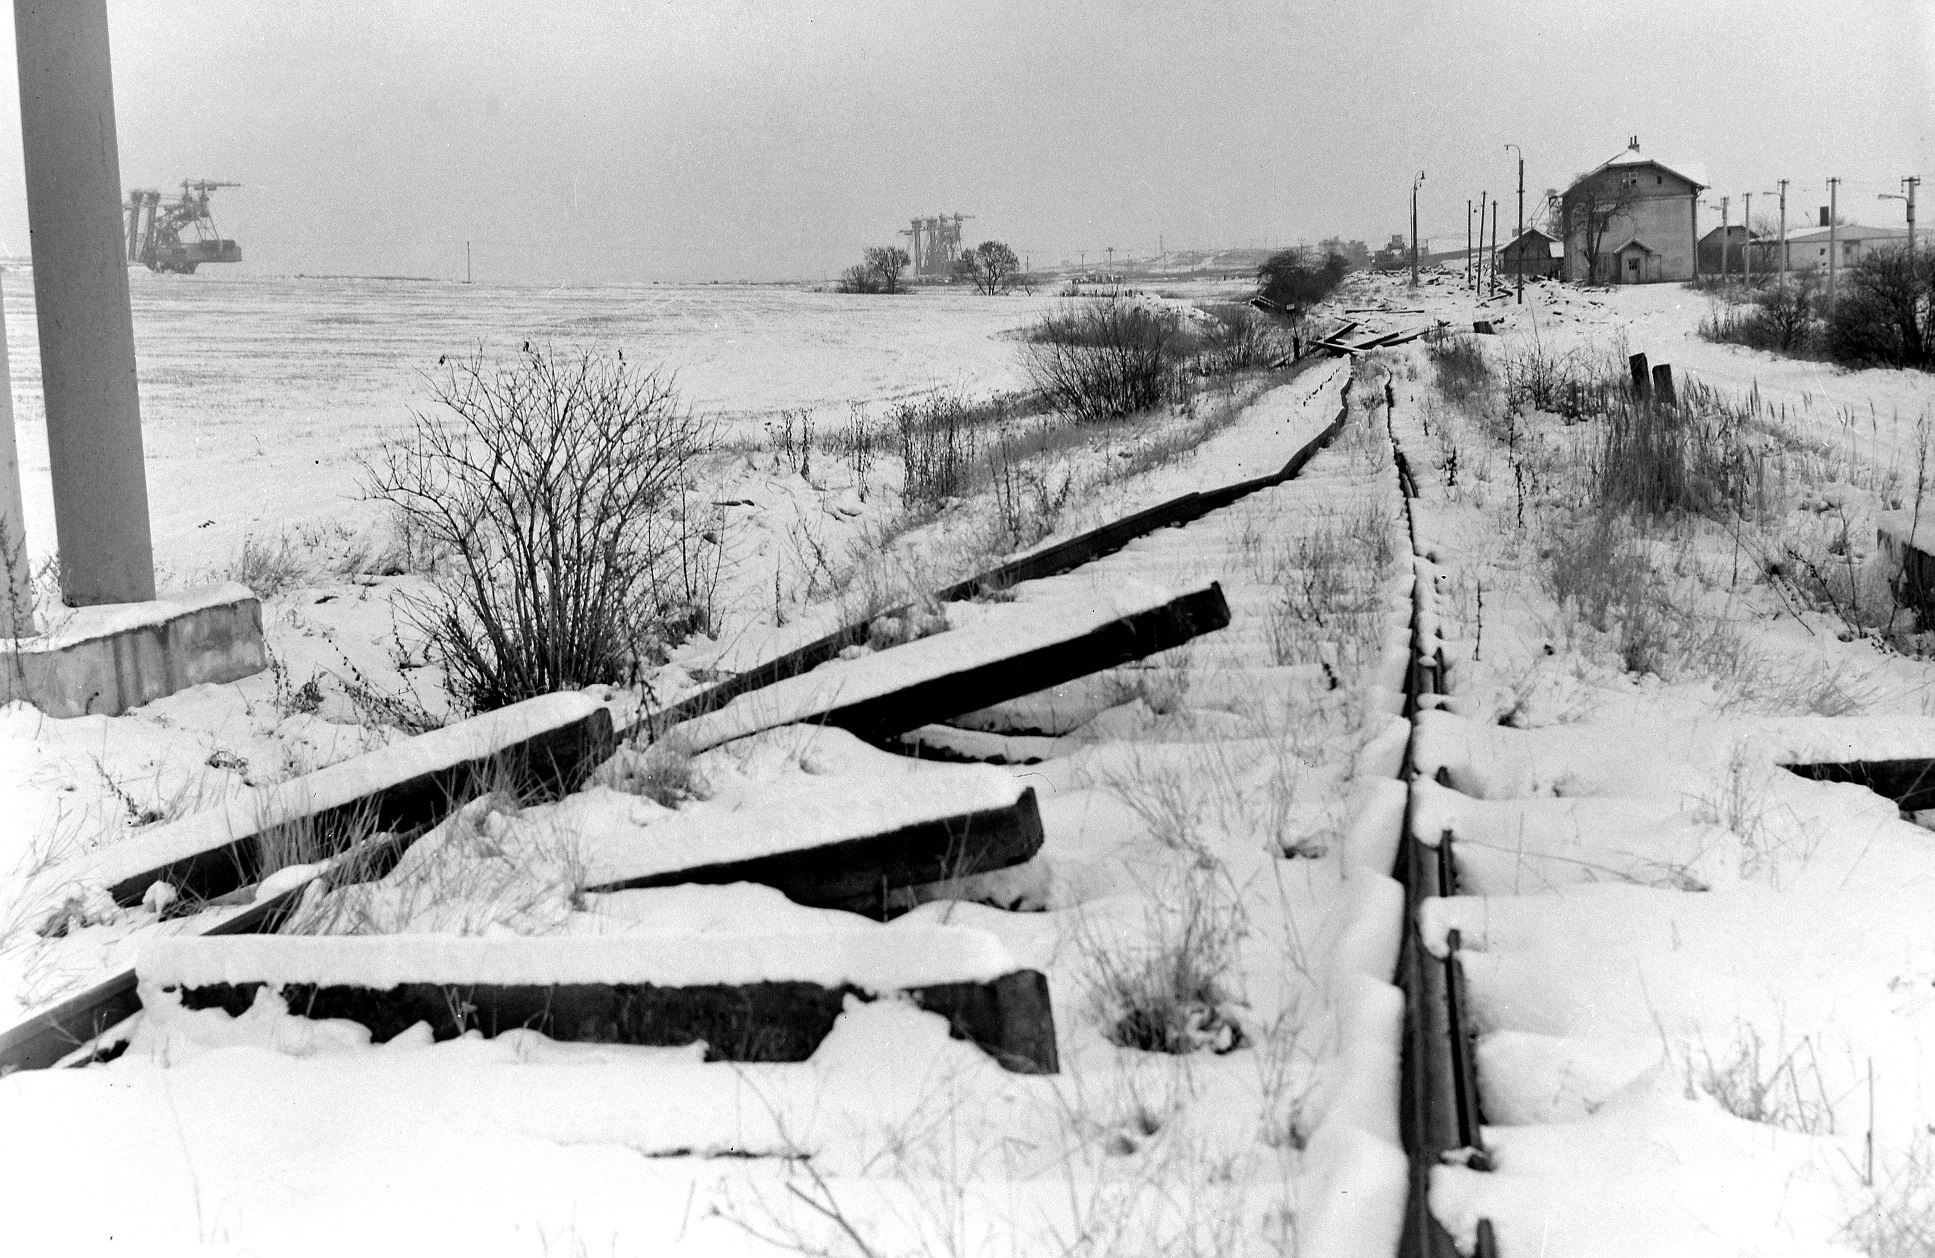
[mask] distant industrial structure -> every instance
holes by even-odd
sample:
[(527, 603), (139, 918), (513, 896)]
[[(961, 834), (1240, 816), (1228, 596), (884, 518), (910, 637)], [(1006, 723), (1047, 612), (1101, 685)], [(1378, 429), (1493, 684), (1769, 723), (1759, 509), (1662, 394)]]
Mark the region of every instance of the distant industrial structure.
[(221, 238), (209, 210), (209, 194), (214, 189), (241, 185), (227, 182), (183, 180), (179, 200), (163, 204), (160, 190), (131, 190), (124, 208), (127, 261), (147, 266), (152, 271), (192, 274), (201, 263), (237, 263), (243, 258), (237, 240)]
[(971, 216), (954, 213), (910, 220), (911, 226), (899, 234), (910, 238), (909, 254), (915, 278), (950, 278), (961, 251), (962, 223)]

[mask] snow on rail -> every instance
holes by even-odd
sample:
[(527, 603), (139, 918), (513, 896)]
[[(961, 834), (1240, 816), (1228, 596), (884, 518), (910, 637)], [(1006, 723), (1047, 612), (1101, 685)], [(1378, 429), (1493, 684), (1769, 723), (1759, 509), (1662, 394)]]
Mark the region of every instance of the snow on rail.
[[(890, 734), (1119, 663), (1175, 645), (1228, 621), (1226, 606), (1219, 623), (1207, 603), (1221, 603), (1220, 589), (1212, 583), (1185, 591), (1126, 579), (1106, 584), (1077, 574), (1022, 583), (1007, 602), (945, 604), (947, 630), (877, 652), (835, 661), (736, 698), (722, 708), (677, 725), (677, 737), (695, 749), (706, 749), (771, 728), (800, 723), (861, 724), (870, 735)], [(1124, 643), (1109, 643), (1131, 652), (1089, 653), (1058, 675), (1039, 675), (1027, 658), (1121, 626), (1129, 630)], [(897, 694), (922, 686), (947, 686), (947, 701), (898, 729), (880, 727), (879, 705)], [(988, 693), (1001, 672), (1009, 673), (1009, 694)], [(980, 698), (954, 707), (954, 701), (977, 690)]]

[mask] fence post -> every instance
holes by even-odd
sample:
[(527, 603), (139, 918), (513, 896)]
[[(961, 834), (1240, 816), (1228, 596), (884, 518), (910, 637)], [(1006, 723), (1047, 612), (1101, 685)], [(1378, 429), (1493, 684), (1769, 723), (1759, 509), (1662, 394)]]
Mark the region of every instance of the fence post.
[(1662, 364), (1652, 368), (1652, 389), (1655, 400), (1663, 405), (1672, 406), (1676, 405), (1676, 393), (1670, 364)]
[(1650, 396), (1650, 382), (1647, 356), (1643, 353), (1635, 353), (1629, 357), (1629, 363), (1634, 391), (1640, 399), (1645, 400)]

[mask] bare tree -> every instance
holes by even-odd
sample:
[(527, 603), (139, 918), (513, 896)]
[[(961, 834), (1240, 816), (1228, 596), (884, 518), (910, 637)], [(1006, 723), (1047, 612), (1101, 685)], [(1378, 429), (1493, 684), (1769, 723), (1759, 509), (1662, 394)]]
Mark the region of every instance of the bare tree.
[(864, 267), (878, 279), (881, 292), (891, 294), (898, 292), (902, 275), (911, 261), (909, 254), (898, 246), (877, 246), (867, 248), (864, 252)]
[(1005, 292), (1019, 269), (1019, 259), (1012, 249), (1002, 242), (988, 241), (964, 252), (954, 266), (955, 278), (972, 284), (978, 291), (991, 296)]
[(1628, 213), (1635, 200), (1635, 187), (1606, 178), (1590, 179), (1582, 176), (1561, 204), (1565, 228), (1564, 237), (1568, 250), (1576, 237), (1585, 266), (1585, 281), (1599, 281), (1600, 257), (1605, 245), (1606, 235), (1615, 219)]

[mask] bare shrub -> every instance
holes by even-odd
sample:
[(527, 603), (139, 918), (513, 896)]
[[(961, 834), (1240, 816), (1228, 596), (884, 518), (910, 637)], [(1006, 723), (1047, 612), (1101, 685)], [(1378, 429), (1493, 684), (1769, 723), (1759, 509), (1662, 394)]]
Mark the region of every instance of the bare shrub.
[(1434, 368), (1437, 387), (1446, 398), (1456, 404), (1468, 407), (1487, 398), (1494, 384), (1494, 373), (1475, 337), (1457, 336), (1436, 341), (1429, 346), (1428, 354)]
[(1810, 1135), (1831, 1135), (1834, 1129), (1833, 1107), (1826, 1090), (1813, 1039), (1806, 1036), (1786, 1052), (1767, 1046), (1756, 1028), (1743, 1024), (1730, 1053), (1716, 1059), (1704, 1044), (1698, 1049), (1698, 1061), (1690, 1048), (1684, 1052), (1683, 1067), (1689, 1083), (1704, 1092), (1737, 1118)]
[(1176, 316), (1129, 300), (1109, 299), (1048, 313), (1029, 331), (1023, 359), (1032, 383), (1051, 408), (1080, 422), (1108, 422), (1159, 406), (1165, 398), (1177, 328)]
[(1204, 374), (1243, 371), (1268, 366), (1290, 352), (1275, 324), (1267, 320), (1253, 307), (1245, 303), (1223, 302), (1200, 307), (1208, 317), (1190, 329), (1191, 334), (1185, 338), (1194, 366)]
[(940, 508), (948, 499), (964, 496), (970, 487), (977, 441), (963, 400), (952, 394), (936, 393), (922, 400), (897, 403), (887, 417), (896, 429), (903, 466), (902, 502), (906, 507), (931, 510)]
[(1224, 1013), (1232, 998), (1228, 976), (1234, 965), (1242, 924), (1234, 908), (1219, 903), (1206, 877), (1190, 877), (1174, 902), (1149, 910), (1142, 946), (1086, 946), (1090, 996), (1107, 1038), (1118, 1046), (1179, 1055), (1204, 1050), (1227, 1052), (1244, 1044), (1242, 1029)]
[(669, 377), (633, 368), (617, 355), (581, 351), (559, 354), (527, 343), (511, 363), (491, 363), (481, 351), (466, 360), (444, 360), (445, 374), (429, 379), (437, 413), (415, 412), (412, 437), (388, 444), (365, 468), (368, 495), (388, 504), (451, 558), (431, 578), (440, 598), (415, 606), (416, 624), (441, 658), (452, 694), (472, 710), (487, 710), (551, 691), (626, 681), (663, 645), (665, 623), (676, 613), (667, 566), (680, 498), (706, 440), (704, 426), (680, 405)]
[(1824, 346), (1836, 362), (1852, 367), (1877, 366), (1935, 370), (1935, 254), (1897, 249), (1863, 256), (1847, 273), (1847, 290), (1838, 299), (1827, 320)]
[(879, 293), (882, 289), (882, 283), (878, 274), (870, 267), (863, 262), (846, 268), (836, 286), (839, 292), (864, 294)]
[(1871, 1201), (1846, 1225), (1845, 1234), (1854, 1247), (1871, 1258), (1924, 1258), (1935, 1251), (1935, 1134), (1926, 1129), (1916, 1132), (1904, 1157), (1875, 1189)]
[(267, 600), (302, 584), (308, 577), (307, 565), (296, 551), (288, 535), (284, 533), (278, 536), (273, 543), (262, 541), (252, 534), (245, 536), (239, 552), (229, 569), (229, 578), (246, 586), (260, 599)]
[(1074, 489), (1074, 473), (1065, 469), (1058, 481), (1052, 481), (1048, 474), (1024, 462), (1015, 442), (1005, 436), (988, 451), (987, 462), (998, 523), (1007, 546), (1017, 550), (1031, 545), (1053, 530)]
[(1583, 621), (1610, 637), (1624, 669), (1639, 674), (1667, 675), (1674, 657), (1674, 635), (1677, 616), (1651, 563), (1634, 543), (1635, 532), (1627, 519), (1602, 509), (1579, 527), (1560, 532), (1560, 539), (1545, 555), (1547, 580), (1557, 602), (1572, 609)]

